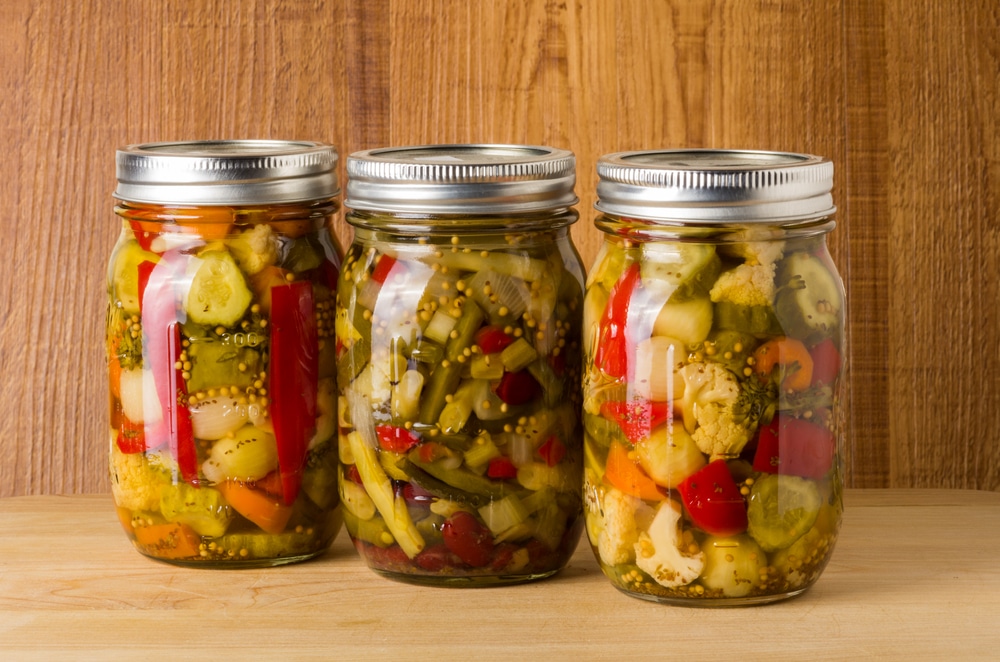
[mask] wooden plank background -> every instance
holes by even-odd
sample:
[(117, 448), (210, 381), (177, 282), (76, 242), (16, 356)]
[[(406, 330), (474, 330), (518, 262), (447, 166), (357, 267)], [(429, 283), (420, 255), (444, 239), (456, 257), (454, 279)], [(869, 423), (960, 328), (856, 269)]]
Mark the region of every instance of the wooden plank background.
[[(6, 0), (0, 7), (0, 133), (3, 149), (0, 203), (0, 496), (106, 491), (107, 420), (103, 349), (106, 259), (118, 231), (111, 212), (115, 148), (128, 143), (175, 139), (250, 138), (316, 139), (336, 144), (342, 154), (375, 146), (456, 141), (520, 142), (568, 147), (577, 154), (581, 219), (573, 236), (589, 265), (602, 239), (592, 225), (596, 158), (604, 152), (654, 147), (730, 147), (805, 151), (834, 159), (839, 222), (830, 242), (849, 294), (851, 395), (846, 431), (850, 485), (862, 487), (944, 487), (1000, 491), (1000, 5), (994, 0), (830, 0), (516, 0), (359, 0), (333, 3), (316, 0)], [(351, 235), (342, 221), (336, 228), (345, 244)]]

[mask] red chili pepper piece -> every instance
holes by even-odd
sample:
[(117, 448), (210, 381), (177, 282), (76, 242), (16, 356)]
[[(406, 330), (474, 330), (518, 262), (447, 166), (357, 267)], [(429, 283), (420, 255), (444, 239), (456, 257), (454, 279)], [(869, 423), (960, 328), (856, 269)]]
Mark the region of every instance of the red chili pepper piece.
[(755, 471), (797, 476), (820, 480), (832, 468), (835, 452), (836, 440), (832, 432), (826, 428), (802, 419), (788, 417), (776, 416), (770, 424), (760, 429), (753, 465)]
[(396, 453), (405, 453), (419, 443), (419, 438), (410, 431), (403, 427), (388, 425), (378, 425), (375, 429), (379, 442), (380, 447), (384, 450)]
[(683, 481), (678, 487), (679, 492), (692, 522), (706, 533), (719, 536), (731, 536), (744, 532), (747, 528), (748, 522), (745, 502), (734, 481), (725, 460), (719, 459), (710, 463)]
[(552, 467), (559, 463), (566, 455), (566, 447), (557, 436), (550, 436), (538, 449), (539, 453), (549, 467)]
[(271, 288), (271, 323), (269, 372), (271, 403), (271, 414), (277, 446), (279, 470), (281, 474), (284, 504), (291, 505), (295, 500), (301, 487), (302, 471), (307, 455), (309, 442), (315, 432), (316, 426), (318, 371), (318, 339), (311, 282), (298, 281)]
[(495, 389), (495, 394), (505, 403), (511, 405), (518, 405), (525, 404), (539, 397), (542, 392), (541, 386), (529, 372), (524, 370), (516, 372), (505, 372)]
[(198, 485), (198, 461), (185, 383), (177, 364), (182, 350), (177, 295), (175, 284), (181, 279), (186, 266), (188, 256), (169, 250), (150, 272), (141, 298), (143, 337), (143, 367), (151, 371), (162, 414), (162, 421), (155, 427), (144, 430), (148, 448), (154, 448), (166, 441), (177, 464), (181, 479), (193, 485)]
[(472, 514), (464, 511), (458, 511), (444, 522), (441, 527), (442, 538), (447, 548), (465, 563), (474, 567), (482, 567), (490, 564), (495, 542), (489, 529), (478, 521)]
[(490, 460), (486, 472), (488, 477), (501, 480), (506, 479), (512, 479), (517, 477), (518, 469), (508, 457), (500, 456)]
[(494, 354), (502, 351), (515, 340), (512, 336), (504, 331), (503, 327), (496, 325), (490, 325), (482, 328), (476, 333), (474, 342), (481, 350), (483, 354)]
[(627, 335), (628, 312), (635, 291), (641, 282), (639, 265), (633, 262), (622, 274), (609, 293), (609, 298), (598, 328), (598, 341), (594, 351), (595, 365), (613, 378), (619, 379), (627, 377), (629, 358), (632, 352), (631, 343)]
[(672, 403), (637, 399), (628, 401), (610, 401), (602, 403), (600, 410), (602, 416), (617, 423), (628, 440), (635, 443), (649, 436), (651, 432), (668, 421), (672, 415)]
[(122, 415), (119, 429), (116, 438), (116, 445), (122, 453), (129, 454), (143, 452), (147, 449), (144, 430), (142, 425), (133, 423)]
[(403, 264), (398, 262), (395, 258), (388, 255), (383, 254), (376, 265), (372, 272), (371, 279), (380, 284), (384, 284), (398, 263), (400, 270), (404, 268)]

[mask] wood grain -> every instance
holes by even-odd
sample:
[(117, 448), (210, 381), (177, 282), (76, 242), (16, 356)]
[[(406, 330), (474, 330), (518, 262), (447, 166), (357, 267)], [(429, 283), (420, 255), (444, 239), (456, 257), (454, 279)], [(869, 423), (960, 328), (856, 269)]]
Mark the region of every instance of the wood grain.
[[(521, 142), (564, 146), (577, 153), (581, 220), (572, 233), (586, 264), (593, 259), (602, 238), (593, 227), (594, 165), (600, 153), (647, 147), (732, 147), (793, 150), (824, 154), (835, 161), (839, 225), (829, 240), (849, 293), (851, 398), (846, 421), (850, 484), (868, 487), (907, 486), (1000, 490), (1000, 114), (1000, 7), (991, 0), (944, 4), (930, 0), (846, 0), (839, 2), (680, 0), (369, 1), (275, 0), (124, 2), (113, 0), (8, 0), (0, 9), (0, 132), (6, 152), (0, 186), (2, 256), (0, 286), (0, 496), (105, 491), (106, 398), (102, 375), (106, 259), (118, 231), (111, 214), (115, 147), (155, 140), (267, 137), (322, 140), (337, 145), (342, 153), (383, 145), (440, 142)], [(335, 229), (345, 244), (351, 235), (340, 220)]]
[[(850, 659), (993, 660), (1000, 640), (995, 621), (1000, 609), (1000, 571), (995, 560), (1000, 538), (1000, 494), (971, 490), (847, 490), (845, 522), (831, 561), (815, 585), (799, 598), (759, 608), (697, 609), (659, 606), (620, 594), (603, 576), (587, 543), (581, 543), (564, 571), (545, 581), (493, 590), (439, 589), (406, 585), (378, 577), (368, 569), (342, 533), (328, 553), (311, 562), (271, 569), (218, 571), (178, 568), (146, 559), (132, 549), (113, 514), (111, 496), (29, 496), (0, 500), (0, 652), (8, 659), (108, 659), (127, 651), (138, 659), (181, 659), (209, 651), (239, 658), (386, 660), (420, 658), (453, 660), (566, 659), (646, 659), (673, 656), (698, 659), (841, 660)], [(978, 544), (965, 545), (958, 558), (954, 541), (968, 539), (972, 530)]]

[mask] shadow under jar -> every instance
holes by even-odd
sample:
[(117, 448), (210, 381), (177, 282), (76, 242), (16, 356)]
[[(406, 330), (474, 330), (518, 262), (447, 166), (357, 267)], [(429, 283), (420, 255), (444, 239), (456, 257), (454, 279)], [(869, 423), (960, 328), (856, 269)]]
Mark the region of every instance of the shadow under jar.
[(568, 151), (516, 145), (441, 145), (377, 149), (348, 157), (347, 220), (355, 229), (354, 243), (346, 252), (337, 295), (338, 379), (341, 394), (340, 481), (346, 529), (372, 570), (391, 579), (436, 586), (476, 586), (518, 583), (547, 577), (564, 568), (582, 533), (582, 427), (580, 419), (581, 318), (583, 303), (583, 269), (568, 232), (575, 220), (575, 159)]
[(305, 560), (326, 551), (341, 527), (337, 472), (334, 298), (341, 253), (329, 227), (337, 208), (336, 150), (317, 143), (274, 141), (218, 141), (146, 144), (118, 150), (117, 214), (123, 227), (109, 262), (107, 332), (111, 422), (110, 467), (113, 494), (123, 529), (142, 554), (178, 565), (224, 568), (270, 566)]
[(618, 153), (600, 158), (596, 226), (606, 234), (588, 282), (584, 318), (586, 356), (584, 386), (586, 523), (590, 543), (604, 573), (618, 589), (636, 598), (683, 605), (722, 606), (766, 603), (798, 595), (815, 582), (830, 558), (840, 527), (842, 508), (842, 371), (845, 338), (843, 286), (827, 250), (826, 236), (834, 227), (831, 161), (808, 155), (749, 151), (689, 150)]

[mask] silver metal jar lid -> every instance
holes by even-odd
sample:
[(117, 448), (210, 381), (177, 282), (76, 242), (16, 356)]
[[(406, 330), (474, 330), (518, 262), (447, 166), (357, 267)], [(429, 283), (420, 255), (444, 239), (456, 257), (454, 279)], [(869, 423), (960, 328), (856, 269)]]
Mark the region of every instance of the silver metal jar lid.
[(131, 145), (117, 151), (116, 160), (118, 184), (113, 197), (130, 202), (161, 204), (223, 205), (291, 203), (330, 198), (339, 193), (336, 171), (338, 155), (332, 146), (315, 142), (271, 140), (228, 140), (222, 141), (170, 142)]
[(660, 221), (691, 222), (781, 222), (807, 220), (832, 215), (836, 209), (832, 200), (833, 164), (827, 159), (814, 155), (764, 151), (695, 149), (623, 152), (602, 156), (598, 162), (597, 210), (610, 214)]
[(357, 152), (348, 156), (345, 206), (359, 211), (423, 214), (469, 214), (522, 213), (567, 208), (579, 201), (574, 192), (575, 178), (575, 157), (570, 151), (540, 146), (489, 144), (450, 144), (383, 148)]

